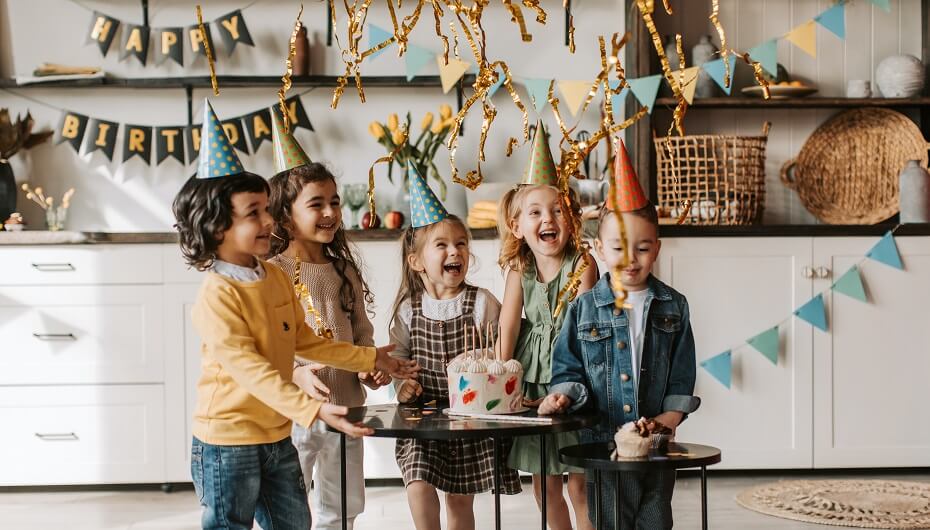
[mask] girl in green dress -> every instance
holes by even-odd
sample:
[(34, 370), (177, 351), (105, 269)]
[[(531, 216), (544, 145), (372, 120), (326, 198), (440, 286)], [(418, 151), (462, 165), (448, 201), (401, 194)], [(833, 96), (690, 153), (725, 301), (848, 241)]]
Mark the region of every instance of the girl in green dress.
[[(559, 294), (583, 259), (589, 260), (580, 282), (579, 293), (589, 290), (597, 281), (597, 268), (591, 257), (582, 258), (575, 244), (559, 191), (556, 187), (545, 184), (525, 184), (508, 192), (501, 201), (499, 226), (502, 244), (499, 263), (506, 272), (506, 284), (500, 319), (500, 347), (504, 360), (517, 359), (524, 367), (524, 403), (535, 408), (548, 393), (552, 367), (551, 356), (553, 344), (559, 333), (565, 311), (554, 314), (559, 303)], [(540, 442), (537, 436), (520, 437), (515, 440), (508, 462), (510, 467), (532, 473), (536, 500), (540, 503), (541, 480), (545, 477), (547, 492), (547, 518), (551, 529), (572, 529), (571, 520), (563, 494), (563, 473), (569, 472), (568, 490), (578, 529), (592, 529), (588, 514), (584, 470), (567, 467), (559, 462), (558, 449), (579, 443), (575, 432), (548, 436), (546, 445), (548, 469), (540, 470)]]

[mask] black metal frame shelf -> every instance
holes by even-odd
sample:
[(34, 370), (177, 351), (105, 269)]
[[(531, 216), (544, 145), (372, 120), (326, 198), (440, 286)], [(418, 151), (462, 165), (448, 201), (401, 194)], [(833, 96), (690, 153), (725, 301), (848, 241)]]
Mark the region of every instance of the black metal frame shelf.
[[(35, 88), (88, 88), (105, 87), (146, 89), (195, 88), (208, 88), (212, 87), (209, 75), (186, 77), (123, 78), (111, 77), (68, 79), (18, 85), (14, 79), (0, 79), (0, 88), (30, 89)], [(442, 87), (439, 76), (418, 76), (409, 81), (403, 76), (367, 76), (362, 78), (363, 87), (396, 88), (425, 87)], [(236, 76), (222, 75), (217, 77), (220, 88), (240, 88), (281, 86), (281, 76)], [(293, 76), (292, 81), (293, 85), (299, 87), (337, 87), (338, 76)], [(464, 75), (458, 84), (461, 86), (474, 84), (474, 75)], [(354, 86), (354, 82), (351, 78), (347, 87)]]
[[(906, 98), (848, 98), (816, 97), (768, 99), (735, 96), (727, 97), (695, 98), (689, 108), (847, 108), (874, 107), (907, 108), (913, 108), (930, 107), (930, 97)], [(673, 110), (677, 104), (677, 99), (667, 97), (657, 98), (654, 108), (664, 110)]]

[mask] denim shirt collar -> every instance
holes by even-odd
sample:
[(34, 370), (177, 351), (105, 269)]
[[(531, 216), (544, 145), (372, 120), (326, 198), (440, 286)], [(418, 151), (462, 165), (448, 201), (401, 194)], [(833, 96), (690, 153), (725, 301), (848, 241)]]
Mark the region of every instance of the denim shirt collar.
[[(609, 272), (601, 277), (592, 290), (596, 307), (602, 307), (610, 305), (615, 302), (615, 296), (611, 287), (610, 274)], [(651, 296), (657, 300), (668, 301), (672, 301), (672, 294), (665, 285), (659, 282), (651, 273), (647, 280), (647, 288)]]

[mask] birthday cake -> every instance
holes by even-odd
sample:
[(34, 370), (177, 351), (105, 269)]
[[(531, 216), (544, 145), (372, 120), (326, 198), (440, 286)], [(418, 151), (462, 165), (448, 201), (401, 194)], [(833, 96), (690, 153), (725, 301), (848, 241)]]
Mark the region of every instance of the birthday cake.
[(523, 411), (523, 368), (520, 362), (512, 359), (505, 362), (488, 356), (487, 352), (469, 351), (459, 355), (448, 365), (447, 370), (450, 408), (452, 412), (476, 414), (510, 414)]

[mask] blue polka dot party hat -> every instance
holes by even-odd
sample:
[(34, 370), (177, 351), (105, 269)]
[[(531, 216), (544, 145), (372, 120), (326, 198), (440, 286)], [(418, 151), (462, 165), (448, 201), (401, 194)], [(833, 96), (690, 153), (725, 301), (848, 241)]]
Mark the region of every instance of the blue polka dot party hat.
[(411, 225), (415, 228), (427, 226), (443, 220), (449, 215), (445, 208), (430, 188), (425, 180), (412, 165), (408, 170), (408, 176), (410, 196), (411, 220)]
[(226, 177), (244, 172), (244, 169), (209, 101), (205, 98), (204, 105), (204, 114), (201, 135), (197, 178), (205, 179)]

